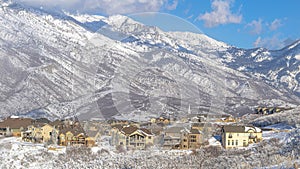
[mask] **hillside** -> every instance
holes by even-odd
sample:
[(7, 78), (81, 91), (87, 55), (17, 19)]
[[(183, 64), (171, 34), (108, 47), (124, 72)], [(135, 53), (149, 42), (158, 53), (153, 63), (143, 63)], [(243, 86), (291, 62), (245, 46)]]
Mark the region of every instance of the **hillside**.
[(2, 117), (14, 114), (25, 115), (35, 117), (43, 117), (60, 118), (77, 115), (81, 118), (109, 118), (113, 116), (120, 118), (126, 118), (141, 120), (165, 113), (177, 116), (183, 116), (190, 106), (193, 113), (205, 112), (214, 113), (229, 113), (235, 115), (241, 115), (252, 112), (252, 108), (260, 104), (275, 105), (296, 105), (300, 102), (297, 94), (299, 81), (298, 74), (299, 70), (298, 53), (298, 43), (278, 51), (270, 51), (263, 49), (240, 49), (215, 40), (204, 35), (184, 32), (165, 32), (155, 27), (146, 26), (127, 17), (118, 15), (107, 17), (91, 15), (72, 15), (66, 13), (29, 8), (15, 3), (1, 5), (0, 11), (0, 109)]

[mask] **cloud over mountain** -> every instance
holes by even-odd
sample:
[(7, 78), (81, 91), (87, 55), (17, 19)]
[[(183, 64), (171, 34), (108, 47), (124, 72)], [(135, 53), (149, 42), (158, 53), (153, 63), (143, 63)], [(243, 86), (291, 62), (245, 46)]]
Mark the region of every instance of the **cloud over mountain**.
[(198, 20), (202, 20), (205, 22), (205, 26), (208, 27), (214, 27), (222, 24), (235, 23), (240, 23), (242, 20), (242, 15), (232, 13), (231, 9), (231, 5), (233, 1), (225, 0), (214, 0), (212, 3), (211, 8), (212, 6), (212, 10), (209, 14), (209, 12), (204, 13), (206, 14), (200, 15), (198, 16)]

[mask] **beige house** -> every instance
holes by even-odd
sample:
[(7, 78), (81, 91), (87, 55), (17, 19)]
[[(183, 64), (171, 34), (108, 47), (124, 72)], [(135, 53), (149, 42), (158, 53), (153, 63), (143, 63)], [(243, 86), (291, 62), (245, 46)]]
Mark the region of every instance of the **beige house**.
[(47, 124), (43, 126), (42, 126), (40, 130), (42, 131), (40, 131), (42, 135), (42, 140), (43, 142), (47, 142), (52, 141), (54, 143), (58, 142), (57, 141), (58, 133), (59, 131), (52, 126), (48, 124)]
[(189, 129), (182, 127), (171, 127), (166, 130), (165, 133), (163, 148), (168, 149), (181, 149), (185, 150), (190, 149), (195, 149), (200, 148), (202, 141), (202, 134), (200, 130), (196, 129), (193, 128)]
[(185, 127), (168, 127), (164, 132), (163, 148), (166, 149), (178, 149), (182, 146), (183, 148), (184, 146), (183, 144), (181, 145), (182, 136), (184, 131), (187, 130)]
[(65, 123), (60, 126), (60, 129), (58, 137), (58, 144), (62, 146), (73, 146), (75, 145), (80, 146), (84, 146), (91, 147), (95, 145), (95, 140), (93, 137), (89, 137), (83, 129), (79, 122), (67, 121)]
[(162, 125), (170, 125), (171, 121), (169, 118), (161, 117), (157, 118), (151, 118), (150, 121), (152, 123), (154, 123)]
[(249, 144), (254, 143), (260, 142), (262, 139), (262, 131), (261, 129), (257, 127), (239, 126), (223, 126), (222, 131), (222, 146), (227, 149), (238, 147), (247, 147)]
[(112, 138), (111, 140), (111, 144), (115, 146), (123, 146), (127, 148), (141, 149), (145, 149), (148, 146), (152, 146), (154, 143), (154, 136), (149, 130), (144, 128), (140, 128), (136, 126), (129, 125), (127, 126), (123, 126), (117, 125), (112, 128), (111, 133)]
[(200, 148), (202, 141), (202, 137), (201, 139), (202, 133), (201, 134), (200, 130), (195, 129), (191, 129), (188, 134), (188, 144), (189, 142), (188, 147), (190, 149), (195, 149)]
[(29, 142), (37, 142), (41, 143), (43, 141), (42, 138), (42, 133), (41, 128), (39, 124), (35, 124), (28, 126), (27, 130), (23, 132), (22, 133), (22, 140)]

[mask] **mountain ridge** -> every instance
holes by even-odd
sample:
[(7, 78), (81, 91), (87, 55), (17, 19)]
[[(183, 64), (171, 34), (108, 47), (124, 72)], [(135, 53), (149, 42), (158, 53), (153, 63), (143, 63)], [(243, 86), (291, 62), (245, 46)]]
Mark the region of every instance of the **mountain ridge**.
[[(290, 94), (289, 87), (280, 89), (276, 88), (276, 83), (272, 84), (251, 72), (239, 70), (241, 66), (247, 66), (248, 62), (242, 62), (233, 61), (232, 58), (238, 58), (236, 52), (249, 52), (249, 55), (240, 55), (245, 58), (255, 54), (258, 49), (247, 50), (236, 48), (210, 38), (202, 34), (171, 32), (164, 32), (157, 28), (143, 25), (124, 16), (105, 17), (88, 15), (76, 17), (65, 13), (54, 16), (50, 13), (20, 6), (7, 5), (0, 8), (1, 27), (0, 38), (0, 62), (1, 66), (0, 95), (1, 116), (7, 116), (13, 114), (32, 114), (32, 112), (46, 112), (40, 116), (49, 116), (55, 118), (62, 118), (74, 115), (84, 118), (109, 118), (113, 116), (142, 119), (157, 116), (161, 113), (172, 112), (178, 116), (184, 115), (189, 106), (193, 112), (229, 113), (239, 115), (250, 112), (252, 108), (266, 100), (267, 104), (289, 104), (294, 105), (299, 102), (299, 98)], [(256, 55), (256, 59), (264, 55)], [(271, 75), (267, 77), (272, 80)]]

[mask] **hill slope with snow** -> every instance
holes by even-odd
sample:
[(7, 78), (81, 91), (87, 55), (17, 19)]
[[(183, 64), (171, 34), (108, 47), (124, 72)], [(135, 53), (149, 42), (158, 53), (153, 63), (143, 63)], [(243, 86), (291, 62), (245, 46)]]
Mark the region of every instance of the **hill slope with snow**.
[[(115, 116), (122, 118), (144, 119), (164, 113), (170, 113), (177, 116), (184, 115), (190, 106), (193, 113), (201, 112), (242, 114), (253, 111), (250, 109), (261, 103), (273, 105), (299, 104), (299, 97), (290, 93), (298, 90), (298, 60), (290, 59), (287, 69), (283, 64), (286, 59), (277, 60), (276, 57), (289, 56), (297, 58), (298, 46), (291, 46), (280, 51), (267, 51), (263, 49), (244, 50), (236, 48), (210, 38), (202, 34), (178, 32), (164, 32), (157, 28), (144, 25), (124, 16), (116, 16), (106, 17), (91, 15), (74, 15), (58, 12), (50, 12), (39, 9), (28, 8), (15, 3), (0, 6), (0, 104), (1, 116), (7, 116), (13, 114), (23, 114), (33, 116), (44, 116), (58, 118), (74, 115), (78, 115), (83, 118), (108, 118)], [(272, 68), (270, 62), (276, 63)]]

